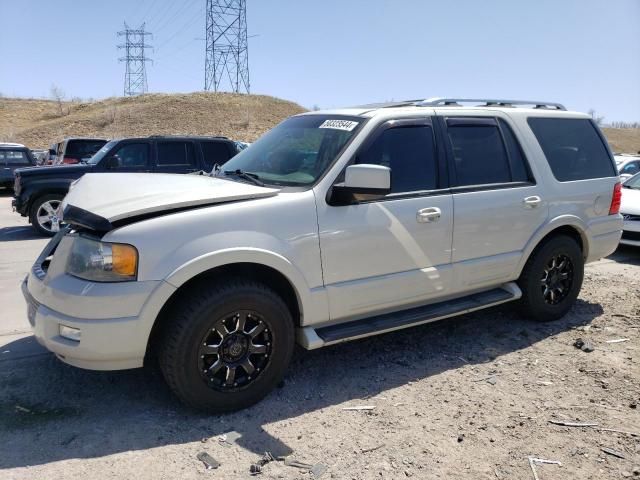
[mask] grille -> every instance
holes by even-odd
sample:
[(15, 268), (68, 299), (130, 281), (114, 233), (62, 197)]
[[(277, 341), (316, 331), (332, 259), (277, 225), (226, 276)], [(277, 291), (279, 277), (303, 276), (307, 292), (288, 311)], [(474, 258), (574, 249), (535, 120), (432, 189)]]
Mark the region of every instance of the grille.
[(640, 241), (640, 232), (624, 231), (623, 231), (622, 235), (622, 239), (626, 240), (639, 241)]

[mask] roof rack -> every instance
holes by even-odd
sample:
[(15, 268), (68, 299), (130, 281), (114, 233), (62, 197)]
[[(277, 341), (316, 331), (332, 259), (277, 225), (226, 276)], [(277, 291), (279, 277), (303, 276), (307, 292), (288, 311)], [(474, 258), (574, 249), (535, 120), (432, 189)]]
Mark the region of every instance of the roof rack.
[(566, 110), (565, 106), (559, 103), (540, 101), (517, 100), (495, 99), (476, 99), (454, 98), (445, 98), (435, 97), (414, 103), (418, 106), (462, 106), (461, 103), (468, 103), (481, 104), (475, 106), (482, 106), (489, 107), (493, 106), (500, 107), (514, 107), (518, 105), (530, 105), (537, 109), (543, 109)]

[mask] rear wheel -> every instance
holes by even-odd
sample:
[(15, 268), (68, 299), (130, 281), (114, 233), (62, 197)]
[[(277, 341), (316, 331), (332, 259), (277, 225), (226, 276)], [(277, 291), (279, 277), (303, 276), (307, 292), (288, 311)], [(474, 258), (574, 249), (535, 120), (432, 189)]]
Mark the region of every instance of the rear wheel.
[(527, 262), (518, 283), (523, 293), (521, 307), (523, 314), (534, 320), (543, 322), (559, 319), (569, 311), (577, 298), (582, 285), (584, 270), (584, 261), (581, 249), (574, 239), (564, 234), (552, 237), (539, 247), (531, 256)]
[(37, 198), (33, 203), (30, 210), (30, 220), (34, 229), (43, 236), (54, 236), (59, 230), (61, 225), (59, 219), (59, 214), (58, 210), (63, 199), (63, 195), (54, 194), (50, 194)]
[(266, 286), (256, 282), (245, 280), (236, 280), (208, 288), (200, 288), (182, 299), (172, 308), (166, 320), (167, 325), (162, 335), (159, 353), (160, 366), (167, 382), (176, 395), (186, 404), (197, 409), (215, 412), (231, 411), (247, 407), (257, 402), (269, 393), (281, 380), (289, 363), (293, 351), (294, 337), (293, 323), (290, 312), (281, 298)]

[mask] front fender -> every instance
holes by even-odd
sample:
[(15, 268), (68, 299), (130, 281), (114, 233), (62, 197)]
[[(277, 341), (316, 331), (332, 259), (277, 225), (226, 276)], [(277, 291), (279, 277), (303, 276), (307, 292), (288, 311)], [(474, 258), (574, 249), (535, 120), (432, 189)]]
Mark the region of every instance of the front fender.
[(323, 288), (310, 289), (302, 273), (295, 265), (282, 255), (264, 249), (243, 247), (244, 248), (229, 248), (205, 254), (195, 258), (177, 268), (166, 277), (164, 281), (177, 288), (192, 278), (207, 271), (226, 265), (241, 263), (249, 263), (263, 265), (274, 269), (286, 277), (293, 287), (298, 303), (301, 316), (301, 324), (305, 325), (328, 319), (327, 299)]

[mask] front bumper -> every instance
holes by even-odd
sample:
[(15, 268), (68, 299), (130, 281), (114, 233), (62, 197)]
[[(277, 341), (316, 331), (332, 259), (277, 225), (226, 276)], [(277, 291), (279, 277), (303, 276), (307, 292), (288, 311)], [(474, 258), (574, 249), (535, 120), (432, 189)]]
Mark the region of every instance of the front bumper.
[[(22, 290), (27, 303), (28, 317), (37, 341), (63, 361), (77, 367), (95, 370), (114, 370), (136, 368), (143, 365), (150, 331), (161, 306), (175, 288), (162, 281), (142, 281), (114, 283), (98, 283), (86, 281), (64, 273), (65, 254), (71, 242), (60, 242), (62, 235), (57, 235), (47, 246), (23, 283)], [(74, 341), (60, 336), (60, 325), (81, 329), (81, 341)], [(51, 260), (47, 268), (43, 266), (48, 256)]]

